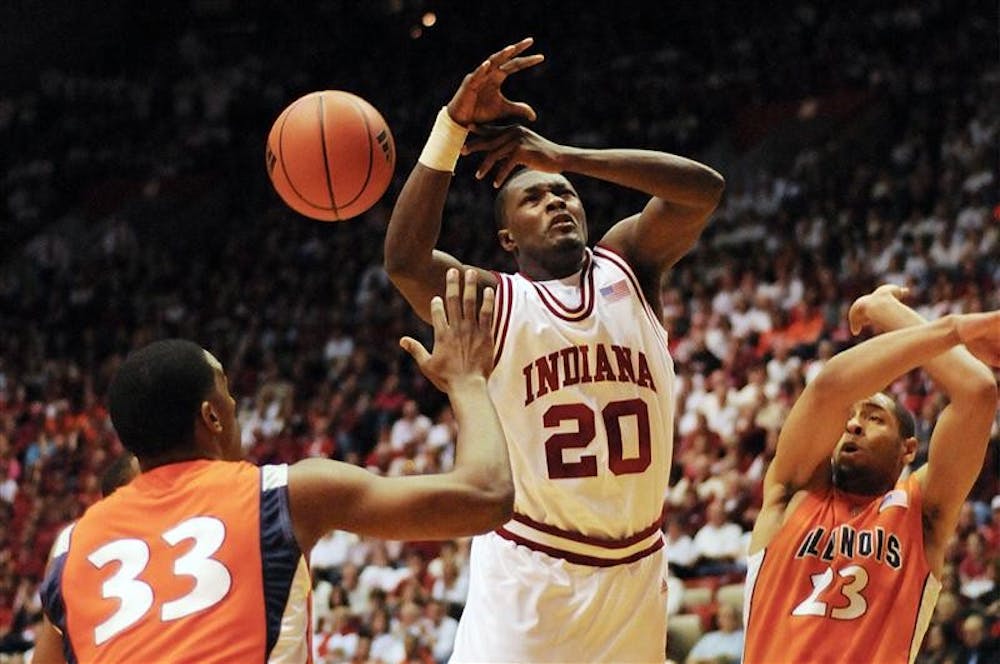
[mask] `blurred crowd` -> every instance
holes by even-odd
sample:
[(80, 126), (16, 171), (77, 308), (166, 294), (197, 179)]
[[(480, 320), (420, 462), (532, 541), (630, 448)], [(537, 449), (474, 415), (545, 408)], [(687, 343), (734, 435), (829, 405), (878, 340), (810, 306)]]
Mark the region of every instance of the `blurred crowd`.
[[(128, 350), (159, 337), (180, 336), (196, 340), (222, 359), (238, 402), (244, 450), (255, 463), (285, 463), (309, 456), (333, 457), (387, 475), (441, 472), (452, 464), (456, 427), (448, 405), (396, 345), (403, 333), (431, 338), (381, 270), (381, 245), (393, 197), (416, 157), (434, 114), (481, 52), (532, 32), (550, 61), (511, 95), (529, 100), (539, 113), (538, 130), (555, 141), (585, 145), (653, 147), (700, 158), (728, 176), (725, 200), (695, 248), (666, 278), (659, 294), (678, 377), (674, 462), (664, 524), (674, 576), (669, 599), (672, 614), (696, 616), (697, 633), (739, 630), (738, 601), (716, 592), (742, 579), (747, 538), (761, 502), (761, 482), (788, 408), (829, 357), (854, 342), (845, 320), (852, 300), (886, 281), (909, 287), (912, 304), (927, 317), (1000, 308), (1000, 202), (997, 183), (1000, 71), (992, 51), (996, 24), (966, 2), (893, 2), (861, 21), (810, 1), (733, 17), (713, 5), (697, 11), (650, 2), (643, 23), (579, 16), (568, 31), (556, 30), (544, 2), (493, 10), (480, 30), (363, 41), (349, 33), (401, 27), (402, 18), (358, 11), (354, 24), (324, 35), (339, 3), (319, 3), (305, 16), (272, 8), (250, 36), (209, 25), (188, 25), (154, 43), (143, 67), (104, 74), (49, 68), (27, 89), (0, 97), (3, 225), (0, 304), (0, 658), (29, 650), (39, 613), (38, 586), (50, 547), (61, 528), (100, 498), (100, 475), (122, 452), (102, 399), (110, 377)], [(313, 550), (315, 649), (317, 662), (441, 662), (447, 659), (468, 584), (468, 542), (385, 542), (334, 531)], [(263, 138), (277, 112), (300, 93), (323, 88), (354, 89), (380, 107), (397, 137), (397, 181), (385, 199), (362, 218), (322, 225), (291, 214), (270, 190), (263, 166)], [(996, 652), (1000, 638), (1000, 431), (995, 425), (987, 457), (949, 550), (940, 599), (918, 661), (963, 664), (971, 652)], [(490, 191), (461, 163), (450, 196), (441, 244), (472, 264), (510, 269), (493, 239)], [(926, 462), (928, 441), (947, 398), (917, 370), (890, 387), (916, 416), (920, 448), (911, 470)], [(594, 235), (643, 204), (637, 194), (577, 180)], [(592, 64), (576, 42), (634, 44)], [(669, 39), (651, 41), (648, 25), (674, 20)], [(281, 45), (266, 57), (243, 40)], [(688, 652), (668, 645), (678, 661)], [(370, 58), (351, 58), (363, 46)]]

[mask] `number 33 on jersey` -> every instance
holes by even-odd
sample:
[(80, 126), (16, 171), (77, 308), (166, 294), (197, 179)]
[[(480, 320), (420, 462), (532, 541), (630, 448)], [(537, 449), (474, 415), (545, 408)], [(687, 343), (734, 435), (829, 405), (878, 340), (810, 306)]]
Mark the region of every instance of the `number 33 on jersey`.
[[(302, 642), (310, 587), (307, 569), (290, 529), (285, 466), (257, 468), (249, 464), (201, 460), (160, 467), (143, 474), (88, 511), (57, 547), (42, 592), (46, 611), (55, 626), (68, 636), (72, 658), (81, 661), (160, 661), (176, 650), (200, 654), (198, 660), (264, 661), (286, 651), (294, 652), (293, 660), (305, 661), (308, 646)], [(282, 620), (299, 625), (295, 639), (283, 639)], [(170, 509), (143, 509), (166, 494), (172, 497)]]

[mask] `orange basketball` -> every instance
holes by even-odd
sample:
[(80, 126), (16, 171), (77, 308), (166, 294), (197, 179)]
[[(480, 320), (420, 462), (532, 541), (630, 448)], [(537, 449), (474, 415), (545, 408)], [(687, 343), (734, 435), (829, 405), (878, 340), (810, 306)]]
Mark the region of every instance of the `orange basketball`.
[(396, 154), (392, 134), (381, 114), (364, 99), (345, 91), (327, 90), (308, 94), (291, 103), (276, 119), (269, 133), (266, 149), (266, 167), (273, 186), (285, 203), (298, 212), (310, 218), (326, 221), (345, 220), (361, 214), (374, 205), (386, 191), (394, 170)]

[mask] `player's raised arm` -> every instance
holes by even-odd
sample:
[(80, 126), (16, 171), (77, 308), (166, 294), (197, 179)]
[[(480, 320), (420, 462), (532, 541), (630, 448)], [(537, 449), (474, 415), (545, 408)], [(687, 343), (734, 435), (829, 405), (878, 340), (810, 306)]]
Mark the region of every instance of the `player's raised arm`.
[[(944, 546), (956, 527), (959, 511), (981, 469), (992, 423), (997, 407), (997, 386), (991, 370), (964, 346), (957, 346), (925, 363), (922, 367), (947, 395), (949, 402), (937, 419), (931, 439), (928, 463), (916, 472), (924, 492), (925, 522), (929, 529), (925, 543), (928, 560), (938, 574), (943, 564)], [(900, 300), (906, 293), (898, 286), (886, 285), (859, 299), (851, 306), (850, 317), (852, 332), (857, 333), (866, 325), (872, 325), (879, 333), (926, 323), (923, 317)]]
[(496, 129), (479, 128), (475, 138), (469, 141), (466, 152), (484, 152), (483, 160), (477, 172), (478, 177), (491, 177), (495, 186), (500, 186), (517, 166), (524, 166), (538, 171), (555, 173), (572, 172), (642, 191), (652, 197), (641, 212), (616, 223), (600, 242), (621, 253), (639, 274), (648, 296), (652, 296), (662, 271), (676, 263), (694, 244), (720, 200), (724, 187), (724, 178), (708, 166), (686, 158), (660, 151), (631, 149), (584, 149), (553, 143), (521, 125)]
[[(442, 295), (446, 269), (463, 266), (459, 260), (435, 248), (440, 232), (445, 202), (453, 171), (471, 124), (490, 122), (506, 117), (534, 120), (535, 112), (528, 104), (511, 102), (501, 93), (501, 86), (509, 75), (542, 62), (543, 55), (520, 55), (534, 43), (528, 38), (494, 53), (465, 77), (451, 101), (439, 113), (428, 141), (398, 197), (389, 221), (385, 243), (385, 268), (391, 279), (416, 312), (427, 322), (431, 321), (429, 303), (434, 295)], [(480, 284), (496, 285), (492, 273), (477, 268)]]
[(448, 270), (445, 300), (436, 296), (430, 307), (436, 342), (431, 354), (411, 337), (401, 342), (416, 360), (422, 372), (449, 396), (459, 429), (454, 470), (445, 474), (388, 478), (378, 476), (358, 467), (329, 460), (306, 460), (289, 468), (289, 492), (292, 518), (300, 547), (307, 551), (321, 534), (336, 528), (390, 539), (441, 539), (484, 532), (508, 521), (513, 509), (513, 484), (506, 443), (496, 411), (487, 393), (486, 380), (492, 366), (491, 320), (494, 301), (493, 289), (486, 289), (477, 315), (477, 273), (467, 269), (461, 296), (458, 270)]
[[(994, 352), (1000, 343), (1000, 311), (987, 314), (970, 314), (945, 317), (936, 321), (893, 331), (868, 340), (835, 356), (806, 388), (793, 407), (780, 433), (775, 456), (765, 478), (765, 504), (789, 498), (796, 490), (828, 484), (831, 480), (830, 456), (847, 422), (854, 403), (882, 389), (896, 377), (927, 362), (961, 343), (983, 344), (986, 352)], [(762, 544), (756, 541), (753, 548), (757, 549)]]

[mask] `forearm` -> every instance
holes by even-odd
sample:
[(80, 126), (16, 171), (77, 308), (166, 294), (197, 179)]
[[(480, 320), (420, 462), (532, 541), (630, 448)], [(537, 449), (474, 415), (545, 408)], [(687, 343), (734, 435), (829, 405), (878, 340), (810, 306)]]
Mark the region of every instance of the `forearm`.
[(455, 414), (458, 432), (456, 447), (454, 472), (473, 485), (502, 494), (513, 493), (513, 484), (506, 440), (495, 408), (488, 394), (485, 378), (475, 378), (453, 387), (449, 394), (452, 407)]
[(724, 187), (724, 180), (720, 174), (710, 167), (690, 159), (658, 151), (630, 149), (612, 149), (598, 150), (564, 147), (564, 153), (559, 157), (562, 171), (577, 173), (641, 191), (674, 204), (695, 208), (712, 207), (716, 205)]
[(815, 388), (848, 404), (883, 389), (898, 376), (916, 367), (925, 365), (961, 342), (954, 316), (947, 316), (929, 323), (916, 324), (885, 333), (838, 354), (829, 361), (815, 381)]
[[(939, 386), (952, 398), (967, 391), (976, 391), (979, 385), (991, 386), (995, 383), (992, 373), (988, 367), (977, 359), (963, 345), (957, 345), (951, 349), (931, 359), (922, 367)], [(872, 321), (879, 330), (887, 332), (920, 325), (928, 322), (919, 313), (894, 298), (890, 298), (885, 304), (874, 309), (871, 314)]]

